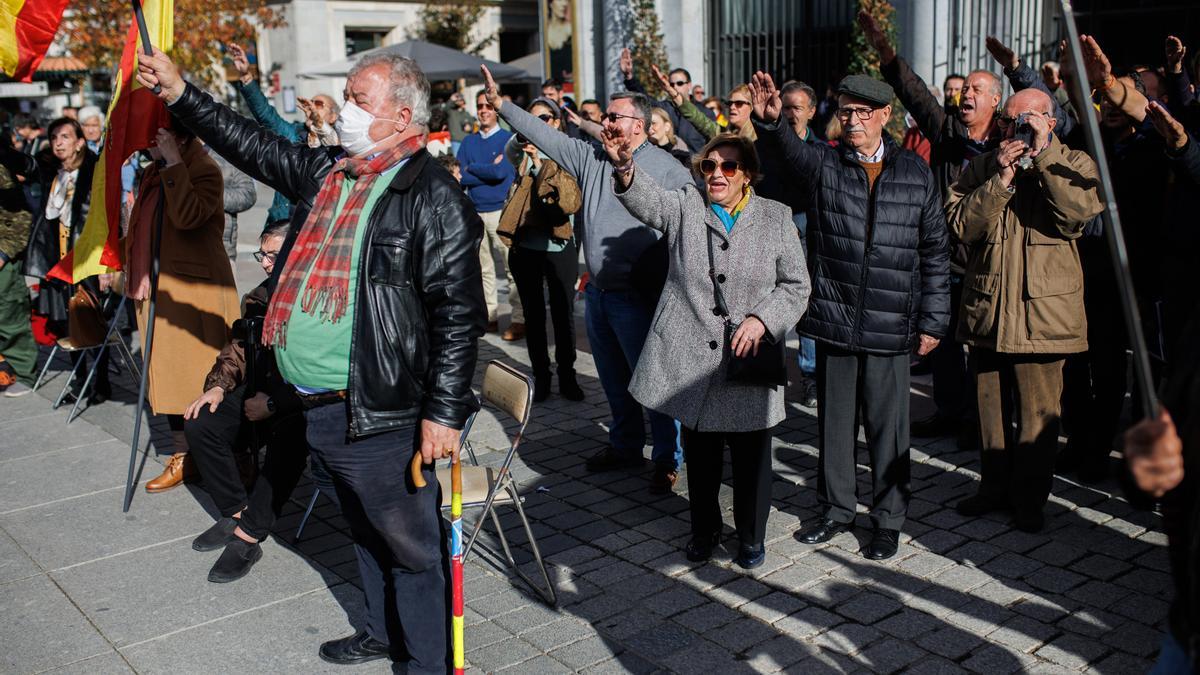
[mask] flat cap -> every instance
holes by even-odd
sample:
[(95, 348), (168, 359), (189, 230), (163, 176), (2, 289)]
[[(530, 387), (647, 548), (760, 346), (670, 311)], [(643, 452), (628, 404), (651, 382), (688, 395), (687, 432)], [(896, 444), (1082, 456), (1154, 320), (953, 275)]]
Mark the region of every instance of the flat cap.
[(889, 84), (866, 75), (858, 74), (848, 76), (842, 79), (837, 88), (837, 93), (852, 96), (863, 100), (881, 107), (890, 104), (895, 96), (894, 90)]

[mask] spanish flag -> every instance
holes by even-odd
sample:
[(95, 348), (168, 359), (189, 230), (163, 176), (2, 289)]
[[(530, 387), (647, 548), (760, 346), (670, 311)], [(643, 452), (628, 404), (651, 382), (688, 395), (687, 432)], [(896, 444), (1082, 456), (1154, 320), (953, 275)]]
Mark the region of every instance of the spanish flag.
[[(132, 17), (119, 69), (114, 81), (115, 89), (106, 120), (104, 144), (98, 162), (103, 171), (96, 170), (92, 181), (90, 207), (86, 221), (73, 249), (47, 276), (76, 284), (84, 278), (120, 269), (119, 243), (122, 187), (120, 175), (122, 165), (134, 153), (151, 147), (158, 129), (168, 125), (169, 118), (165, 104), (150, 90), (143, 87), (136, 81), (137, 55), (143, 50), (136, 21)], [(173, 0), (144, 0), (143, 6), (147, 27), (153, 46), (167, 53), (173, 46)]]
[(28, 83), (41, 62), (56, 33), (68, 0), (0, 0), (0, 68), (12, 79)]

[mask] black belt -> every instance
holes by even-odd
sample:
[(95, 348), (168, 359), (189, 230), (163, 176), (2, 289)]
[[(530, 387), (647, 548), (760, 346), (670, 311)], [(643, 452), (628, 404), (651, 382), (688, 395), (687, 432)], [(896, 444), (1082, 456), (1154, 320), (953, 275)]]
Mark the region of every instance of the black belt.
[(297, 395), (301, 402), (302, 406), (305, 410), (344, 402), (347, 397), (347, 390), (338, 390), (311, 394), (307, 394), (297, 391)]

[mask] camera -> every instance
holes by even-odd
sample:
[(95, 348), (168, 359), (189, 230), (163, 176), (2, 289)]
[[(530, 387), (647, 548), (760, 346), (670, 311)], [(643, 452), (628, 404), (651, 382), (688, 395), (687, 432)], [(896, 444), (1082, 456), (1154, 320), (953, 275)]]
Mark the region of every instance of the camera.
[(1014, 132), (1012, 140), (1019, 140), (1024, 142), (1027, 148), (1026, 153), (1018, 161), (1018, 166), (1024, 169), (1028, 169), (1032, 164), (1032, 158), (1029, 153), (1033, 151), (1034, 130), (1029, 122), (1030, 113), (1021, 113), (1016, 117)]

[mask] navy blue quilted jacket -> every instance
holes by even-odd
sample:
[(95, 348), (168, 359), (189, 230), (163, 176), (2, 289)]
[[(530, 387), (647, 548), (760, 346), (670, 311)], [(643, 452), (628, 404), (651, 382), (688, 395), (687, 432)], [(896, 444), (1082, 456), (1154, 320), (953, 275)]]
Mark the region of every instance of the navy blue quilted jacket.
[(844, 349), (880, 354), (897, 354), (914, 350), (919, 333), (942, 338), (949, 330), (949, 243), (941, 197), (930, 169), (918, 155), (902, 149), (885, 135), (884, 167), (871, 192), (865, 171), (850, 148), (804, 143), (784, 124), (764, 125), (757, 121), (759, 143), (776, 143), (801, 191), (813, 197), (808, 226), (808, 262), (812, 286), (809, 309), (799, 327), (804, 335)]

